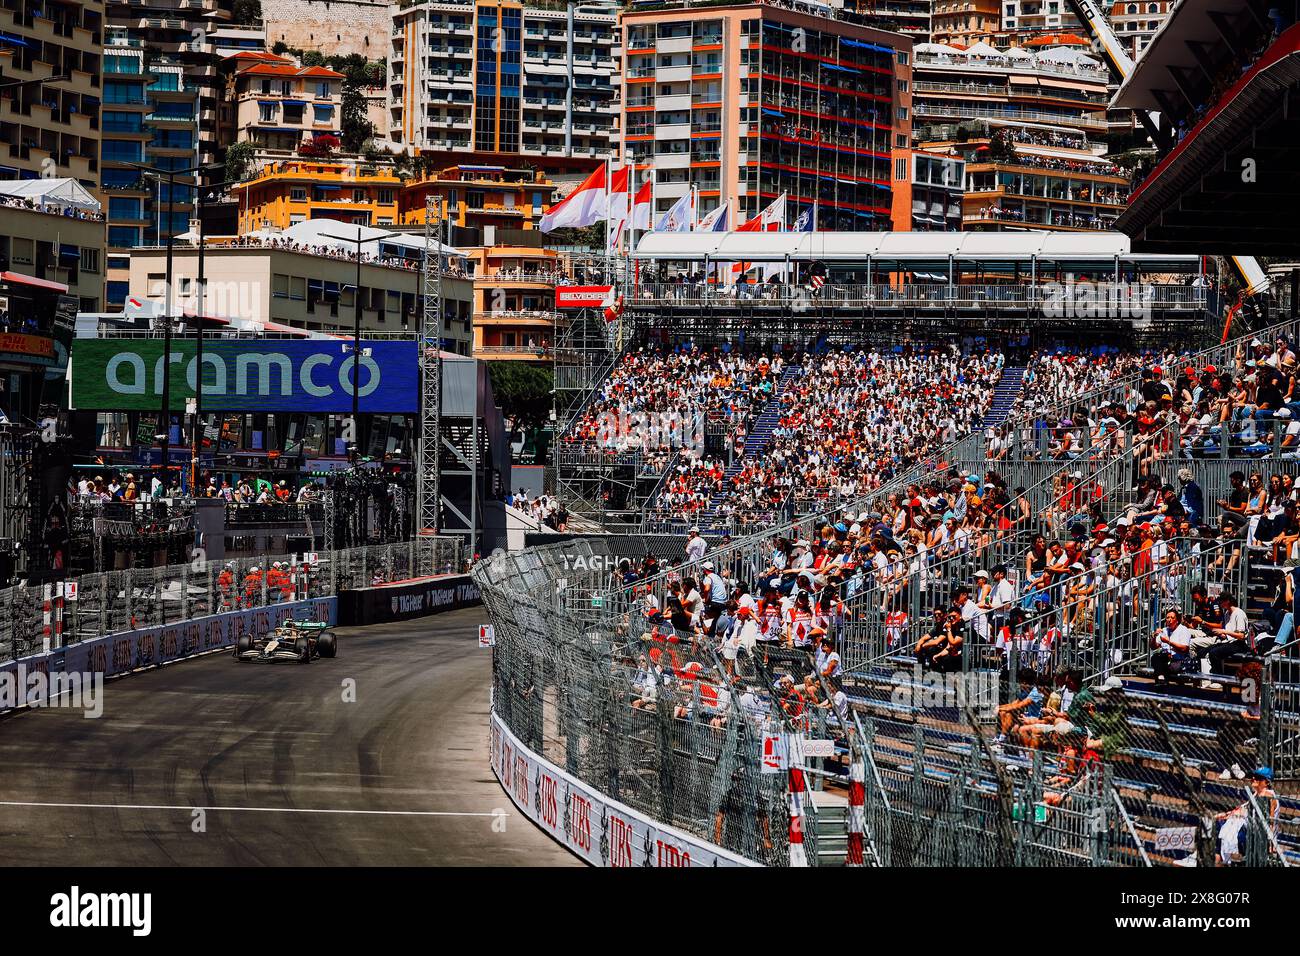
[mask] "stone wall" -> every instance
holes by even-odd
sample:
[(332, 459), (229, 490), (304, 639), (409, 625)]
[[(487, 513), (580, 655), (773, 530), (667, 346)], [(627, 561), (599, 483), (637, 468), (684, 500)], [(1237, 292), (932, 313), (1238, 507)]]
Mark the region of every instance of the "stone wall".
[(375, 0), (274, 0), (263, 4), (267, 48), (273, 48), (275, 43), (282, 42), (293, 48), (305, 50), (316, 49), (326, 54), (360, 54), (374, 61), (386, 57), (391, 26), (388, 3)]

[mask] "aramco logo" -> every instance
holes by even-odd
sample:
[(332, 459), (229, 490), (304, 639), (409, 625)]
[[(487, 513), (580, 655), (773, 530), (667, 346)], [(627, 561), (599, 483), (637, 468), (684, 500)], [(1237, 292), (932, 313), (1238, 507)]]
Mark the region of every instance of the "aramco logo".
[[(295, 395), (295, 386), (306, 396), (325, 399), (340, 390), (350, 395), (352, 388), (351, 373), (357, 359), (353, 355), (318, 352), (301, 359), (296, 366), (290, 356), (281, 352), (246, 352), (233, 356), (233, 369), (222, 354), (205, 351), (201, 361), (212, 370), (212, 381), (205, 375), (203, 395), (254, 397), (277, 395), (287, 399)], [(125, 396), (149, 395), (149, 374), (144, 357), (127, 349), (112, 355), (105, 364), (105, 382), (112, 392)], [(363, 371), (357, 390), (359, 398), (365, 398), (378, 390), (381, 380), (380, 366), (371, 355), (361, 354), (360, 364)], [(198, 358), (173, 350), (167, 358), (171, 365), (182, 365), (188, 387), (195, 391), (198, 380)], [(164, 357), (159, 355), (152, 370), (152, 395), (162, 396), (164, 388)]]

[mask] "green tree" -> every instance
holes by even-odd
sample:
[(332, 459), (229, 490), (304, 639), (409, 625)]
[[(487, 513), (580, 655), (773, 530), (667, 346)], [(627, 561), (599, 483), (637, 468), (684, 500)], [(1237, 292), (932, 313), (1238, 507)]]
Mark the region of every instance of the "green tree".
[(348, 81), (343, 88), (341, 118), (341, 139), (344, 151), (351, 153), (359, 153), (365, 142), (373, 136), (375, 131), (374, 126), (368, 119), (367, 101), (360, 87)]
[(551, 392), (553, 388), (554, 377), (552, 368), (522, 362), (504, 361), (487, 362), (496, 403), (502, 408), (503, 414), (515, 422), (515, 427), (523, 429), (538, 429), (548, 421), (552, 406)]
[(225, 162), (225, 179), (234, 182), (240, 182), (248, 178), (252, 171), (252, 166), (255, 156), (255, 148), (251, 142), (244, 141), (235, 143), (229, 146), (226, 151)]
[(232, 21), (237, 24), (248, 25), (260, 22), (262, 18), (262, 9), (260, 0), (234, 0), (232, 7)]

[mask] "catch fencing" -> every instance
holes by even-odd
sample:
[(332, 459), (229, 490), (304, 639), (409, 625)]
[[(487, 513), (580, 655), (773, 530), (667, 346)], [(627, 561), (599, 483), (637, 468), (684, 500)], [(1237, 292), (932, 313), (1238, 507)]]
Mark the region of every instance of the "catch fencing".
[(232, 610), (268, 607), (297, 600), (335, 596), (341, 591), (422, 576), (462, 571), (461, 540), (454, 537), (426, 537), (393, 544), (325, 552), (209, 561), (201, 557), (185, 564), (87, 574), (70, 580), (75, 592), (62, 583), (0, 589), (0, 661), (17, 659), (51, 647), (73, 644), (110, 634), (176, 623)]
[[(1084, 866), (1214, 865), (1220, 859), (1251, 865), (1289, 865), (1298, 857), (1300, 808), (1293, 797), (1254, 796), (1242, 771), (1259, 759), (1260, 725), (1197, 691), (1155, 693), (1137, 686), (1073, 687), (1039, 676), (1047, 706), (1070, 717), (1024, 722), (1006, 716), (1006, 707), (1025, 696), (1026, 685), (1010, 686), (993, 667), (952, 676), (896, 671), (848, 676), (843, 700), (818, 676), (808, 651), (769, 644), (729, 660), (704, 635), (681, 632), (646, 619), (640, 592), (613, 584), (605, 570), (614, 562), (599, 540), (579, 540), (489, 558), (472, 572), (495, 626), (493, 709), (522, 745), (588, 786), (660, 822), (764, 865), (813, 864)], [(810, 791), (800, 804), (787, 793), (786, 763), (800, 769)], [(860, 811), (847, 808), (854, 781), (862, 781)], [(1151, 620), (1146, 617), (1127, 632), (1138, 642)], [(810, 741), (834, 744), (805, 758)], [(774, 740), (789, 754), (784, 765), (775, 759)], [(861, 857), (845, 849), (860, 834)]]

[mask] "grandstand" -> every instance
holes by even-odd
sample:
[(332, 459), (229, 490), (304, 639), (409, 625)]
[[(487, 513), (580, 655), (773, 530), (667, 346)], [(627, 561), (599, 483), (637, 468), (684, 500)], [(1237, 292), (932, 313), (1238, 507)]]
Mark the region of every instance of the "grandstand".
[[(1137, 268), (1165, 303), (1195, 303), (1186, 316), (1037, 324), (1024, 303), (1039, 295), (1016, 263), (988, 264), (1016, 304), (979, 328), (952, 304), (971, 300), (955, 257), (935, 299), (916, 297), (897, 315), (856, 293), (810, 315), (790, 309), (795, 300), (836, 288), (839, 266), (811, 271), (809, 254), (753, 300), (710, 279), (717, 261), (758, 258), (759, 247), (696, 235), (675, 238), (676, 255), (708, 263), (662, 292), (662, 274), (646, 280), (593, 404), (621, 390), (646, 395), (640, 380), (683, 362), (732, 370), (725, 384), (711, 376), (690, 411), (707, 422), (703, 447), (638, 448), (636, 464), (648, 477), (604, 512), (604, 534), (488, 561), (477, 573), (498, 631), (497, 707), (523, 741), (620, 800), (765, 864), (797, 860), (783, 778), (758, 771), (764, 737), (776, 730), (835, 740), (835, 757), (810, 757), (801, 846), (812, 863), (1088, 865), (1290, 865), (1300, 857), (1300, 686), (1293, 625), (1300, 580), (1295, 478), (1300, 440), (1296, 318), (1202, 349), (1215, 291), (1190, 262), (1112, 261), (1111, 278)], [(560, 486), (608, 491), (626, 446), (611, 448), (577, 429), (561, 433), (559, 447), (600, 467), (559, 472)], [(900, 289), (901, 261), (882, 262), (877, 244), (863, 286)], [(575, 547), (619, 565), (615, 573), (572, 573)], [(709, 540), (704, 555), (681, 548), (692, 524)], [(848, 808), (857, 780), (863, 783), (862, 811)], [(1053, 271), (1035, 251), (1025, 272)], [(706, 297), (709, 323), (688, 317)]]

